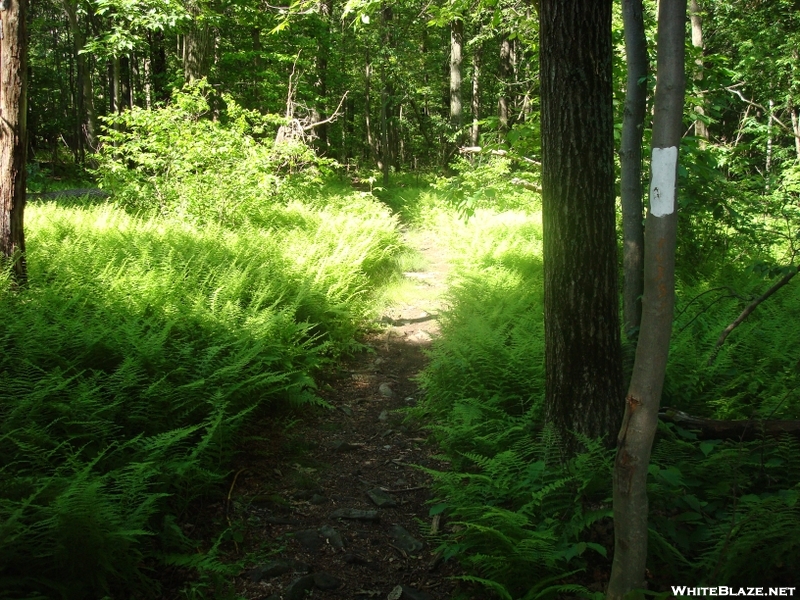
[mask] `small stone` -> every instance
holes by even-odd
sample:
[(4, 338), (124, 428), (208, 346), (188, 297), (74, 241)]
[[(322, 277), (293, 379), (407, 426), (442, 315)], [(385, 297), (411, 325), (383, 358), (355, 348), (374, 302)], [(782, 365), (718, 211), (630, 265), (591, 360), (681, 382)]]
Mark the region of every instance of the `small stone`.
[(393, 508), (397, 506), (396, 500), (379, 488), (374, 488), (366, 492), (372, 501), (380, 508)]
[(408, 485), (408, 483), (405, 479), (401, 478), (398, 478), (395, 482), (395, 486), (398, 487), (403, 487)]
[(319, 528), (318, 531), (321, 536), (326, 539), (329, 544), (333, 547), (339, 549), (344, 548), (345, 544), (343, 539), (340, 533), (335, 529), (331, 527), (326, 525)]
[(390, 535), (401, 549), (409, 554), (413, 554), (419, 551), (423, 548), (423, 543), (415, 539), (409, 532), (399, 525), (393, 525), (389, 530)]
[(302, 561), (297, 560), (293, 560), (291, 564), (292, 564), (292, 569), (294, 573), (308, 574), (312, 572), (312, 568), (309, 564)]
[(324, 590), (334, 590), (341, 586), (342, 582), (340, 580), (333, 576), (323, 572), (314, 573), (314, 583), (317, 588)]
[(378, 420), (382, 422), (386, 422), (389, 418), (389, 414), (387, 410), (383, 410), (379, 415)]
[(285, 561), (272, 561), (263, 565), (260, 565), (250, 570), (247, 574), (249, 578), (253, 583), (257, 583), (263, 579), (276, 577), (285, 574), (291, 570), (290, 564)]
[(344, 555), (344, 559), (345, 563), (364, 566), (369, 569), (375, 571), (381, 570), (380, 568), (365, 558), (361, 556), (356, 554), (349, 553)]
[(396, 585), (387, 596), (387, 600), (400, 600), (403, 594), (403, 589), (401, 585)]
[(384, 358), (379, 357), (374, 360), (374, 364), (376, 365), (380, 365), (386, 362)]
[(341, 509), (337, 509), (330, 514), (330, 518), (335, 519), (343, 518), (344, 519), (364, 521), (378, 521), (379, 517), (377, 511), (371, 510), (364, 510), (349, 508), (345, 508)]
[(294, 581), (285, 589), (283, 594), (284, 600), (303, 600), (306, 594), (312, 590), (315, 584), (315, 579), (314, 575), (307, 575)]
[(350, 407), (346, 406), (340, 406), (339, 408), (345, 415), (349, 417), (353, 417), (354, 416), (354, 412)]
[(428, 594), (406, 585), (399, 586), (397, 587), (401, 587), (402, 593), (399, 600), (432, 600), (432, 597)]
[(388, 383), (381, 383), (379, 387), (379, 391), (381, 395), (388, 398), (392, 398), (394, 396), (394, 392), (391, 387)]
[(303, 547), (311, 551), (317, 551), (323, 546), (324, 541), (316, 530), (302, 530), (294, 533), (294, 537), (298, 540)]
[(313, 505), (318, 505), (323, 504), (327, 501), (326, 497), (320, 494), (315, 494), (310, 498), (310, 503)]

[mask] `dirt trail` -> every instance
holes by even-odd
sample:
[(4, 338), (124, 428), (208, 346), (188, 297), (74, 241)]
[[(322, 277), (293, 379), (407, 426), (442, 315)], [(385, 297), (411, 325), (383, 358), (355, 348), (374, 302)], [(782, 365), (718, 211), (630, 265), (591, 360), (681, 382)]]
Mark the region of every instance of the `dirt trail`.
[(406, 424), (396, 411), (415, 404), (421, 394), (414, 379), (427, 362), (424, 351), (438, 331), (436, 316), (441, 307), (448, 263), (433, 234), (415, 234), (407, 239), (426, 257), (427, 269), (406, 274), (404, 302), (387, 310), (380, 320), (386, 328), (365, 338), (370, 351), (357, 355), (324, 381), (320, 394), (336, 408), (313, 417), (272, 447), (260, 449), (241, 459), (240, 469), (225, 510), (231, 523), (246, 523), (242, 550), (283, 547), (282, 551), (250, 567), (237, 581), (237, 591), (249, 599), (298, 600), (311, 590), (313, 598), (357, 599), (361, 598), (442, 600), (452, 597), (456, 584), (448, 578), (456, 567), (439, 559), (434, 545), (425, 538), (433, 522), (429, 515), (430, 478), (413, 465), (442, 469), (447, 466), (434, 458), (437, 449), (426, 441), (427, 433)]

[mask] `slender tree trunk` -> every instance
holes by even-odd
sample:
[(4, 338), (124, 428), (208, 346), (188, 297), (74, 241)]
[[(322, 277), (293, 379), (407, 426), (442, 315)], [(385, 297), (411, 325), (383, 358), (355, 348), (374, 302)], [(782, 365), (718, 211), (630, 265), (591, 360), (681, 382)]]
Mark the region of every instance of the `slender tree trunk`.
[[(704, 62), (702, 55), (702, 50), (704, 46), (702, 27), (702, 14), (697, 0), (689, 0), (689, 10), (691, 25), (692, 45), (699, 50), (700, 54), (699, 58), (695, 61), (696, 68), (694, 76), (694, 80), (701, 83), (703, 79)], [(705, 141), (709, 140), (709, 135), (706, 123), (701, 119), (697, 119), (694, 124), (695, 135), (702, 140), (701, 147), (705, 147)], [(703, 105), (703, 95), (700, 91), (700, 103), (696, 109), (697, 114), (701, 117), (705, 116), (705, 109)]]
[(26, 197), (27, 103), (27, 60), (26, 51), (27, 33), (26, 28), (27, 0), (6, 0), (5, 5), (0, 11), (0, 112), (0, 268), (5, 268), (10, 264), (11, 275), (18, 284), (24, 283), (27, 276), (23, 220)]
[(798, 111), (793, 102), (791, 96), (789, 99), (788, 108), (790, 115), (792, 126), (792, 130), (795, 136), (794, 140), (795, 144), (797, 160), (800, 161), (800, 118), (798, 118)]
[(94, 104), (94, 94), (91, 73), (89, 66), (89, 57), (81, 52), (85, 44), (85, 35), (78, 20), (77, 9), (77, 2), (73, 0), (64, 0), (64, 5), (68, 18), (73, 39), (73, 46), (76, 62), (78, 90), (78, 107), (81, 123), (82, 134), (86, 144), (93, 152), (97, 147), (97, 135), (98, 131), (97, 116)]
[(571, 431), (594, 438), (605, 436), (618, 429), (622, 413), (623, 388), (620, 341), (616, 230), (611, 28), (612, 0), (542, 0), (540, 5), (541, 67), (542, 189), (544, 241), (544, 306), (545, 320), (546, 418), (560, 431), (569, 451), (578, 447)]
[[(330, 20), (333, 8), (331, 0), (324, 0), (319, 2), (317, 8), (320, 20), (319, 31), (317, 38), (316, 58), (315, 62), (316, 78), (314, 84), (316, 100), (313, 110), (312, 119), (316, 122), (325, 120), (328, 89), (327, 83), (328, 77), (328, 66), (330, 42)], [(328, 149), (328, 124), (326, 123), (314, 128), (317, 135), (317, 150), (324, 154)]]
[[(462, 80), (463, 38), (464, 26), (463, 21), (459, 18), (455, 18), (450, 25), (450, 122), (452, 130), (457, 134), (461, 128), (462, 124), (462, 98), (461, 94)], [(456, 138), (456, 146), (460, 142)]]
[(508, 87), (513, 77), (512, 44), (508, 37), (504, 36), (501, 42), (500, 59), (500, 76), (502, 89), (498, 105), (500, 130), (503, 132), (507, 132), (509, 128), (509, 105), (510, 103)]
[(765, 166), (766, 191), (769, 192), (770, 188), (769, 178), (772, 164), (773, 144), (773, 138), (772, 129), (774, 121), (774, 100), (770, 98), (768, 105), (768, 121)]
[(615, 551), (607, 599), (620, 600), (632, 590), (644, 588), (648, 532), (647, 476), (652, 444), (657, 426), (659, 406), (667, 362), (674, 309), (674, 283), (677, 212), (676, 192), (678, 155), (681, 137), (685, 82), (684, 65), (686, 0), (660, 3), (658, 35), (657, 81), (652, 146), (650, 204), (645, 231), (645, 281), (642, 319), (633, 372), (625, 404), (625, 415), (619, 433), (613, 480), (613, 495), (615, 534)]
[[(371, 88), (372, 72), (373, 68), (370, 60), (369, 51), (367, 51), (365, 70), (365, 126), (367, 143), (369, 150), (379, 163), (381, 159), (380, 155), (377, 151), (375, 141), (373, 137), (371, 125)], [(378, 166), (382, 169), (382, 164)]]
[(643, 274), (644, 240), (642, 191), (642, 142), (646, 108), (648, 59), (643, 17), (642, 0), (623, 0), (622, 7), (627, 65), (626, 93), (620, 153), (621, 171), (621, 200), (623, 219), (623, 325), (625, 333), (632, 338), (638, 333), (641, 317), (641, 298), (643, 291)]
[(162, 31), (153, 31), (148, 34), (149, 41), (150, 61), (150, 81), (152, 88), (152, 100), (154, 103), (159, 102), (165, 102), (170, 98), (167, 89), (167, 63), (166, 50), (164, 44), (164, 35)]
[(477, 146), (479, 141), (480, 100), (480, 83), (481, 51), (481, 47), (476, 47), (473, 56), (472, 89), (471, 107), (472, 117), (472, 125), (470, 133), (470, 142), (472, 146)]
[[(381, 77), (382, 81), (381, 98), (381, 165), (383, 185), (388, 187), (392, 160), (392, 151), (390, 143), (389, 118), (391, 111), (392, 92), (387, 62), (385, 58), (381, 62)], [(390, 48), (391, 42), (391, 25), (393, 18), (393, 10), (391, 5), (383, 5), (381, 9), (381, 22), (383, 29), (383, 38), (384, 48)]]
[(115, 55), (112, 59), (112, 111), (116, 113), (121, 113), (123, 104), (121, 90), (122, 89), (121, 82), (121, 58)]

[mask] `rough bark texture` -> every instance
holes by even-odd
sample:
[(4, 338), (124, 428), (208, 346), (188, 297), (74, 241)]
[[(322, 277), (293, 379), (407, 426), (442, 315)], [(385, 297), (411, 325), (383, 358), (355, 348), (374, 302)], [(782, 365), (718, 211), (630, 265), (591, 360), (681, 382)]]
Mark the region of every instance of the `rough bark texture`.
[[(644, 589), (648, 539), (648, 503), (646, 486), (651, 449), (657, 424), (659, 407), (667, 361), (674, 308), (674, 283), (677, 206), (674, 188), (677, 184), (677, 155), (681, 137), (685, 80), (684, 69), (684, 50), (686, 0), (660, 3), (658, 34), (657, 80), (653, 134), (653, 176), (650, 193), (650, 204), (645, 227), (645, 278), (641, 325), (632, 377), (626, 399), (624, 420), (619, 433), (613, 480), (615, 544), (612, 572), (607, 595), (608, 600), (620, 600), (633, 589)], [(674, 160), (670, 164), (660, 158), (667, 153), (663, 149), (674, 149)]]
[[(695, 81), (701, 82), (703, 78), (704, 62), (702, 56), (702, 50), (704, 46), (702, 28), (702, 14), (697, 0), (689, 0), (689, 12), (691, 24), (691, 29), (692, 45), (700, 50), (700, 56), (695, 62), (696, 68), (694, 76)], [(695, 135), (703, 140), (709, 140), (709, 135), (706, 123), (702, 119), (697, 119), (694, 124)], [(700, 95), (701, 104), (695, 108), (698, 115), (705, 116), (705, 110), (702, 101), (702, 92)]]
[(77, 102), (80, 115), (83, 140), (92, 152), (96, 149), (98, 128), (96, 111), (94, 105), (94, 98), (93, 85), (87, 55), (81, 52), (85, 44), (85, 35), (78, 19), (76, 0), (64, 0), (64, 6), (68, 16), (73, 42), (77, 71)]
[(26, 120), (27, 64), (25, 47), (27, 0), (7, 0), (5, 10), (0, 10), (1, 27), (0, 54), (0, 267), (4, 268), (11, 260), (11, 274), (18, 283), (26, 280), (25, 245), (23, 227), (23, 218), (26, 195)]
[(480, 85), (481, 51), (481, 47), (476, 47), (473, 56), (472, 89), (471, 107), (472, 117), (472, 124), (470, 132), (470, 142), (472, 146), (478, 146), (479, 137), (480, 103)]
[(500, 74), (502, 89), (498, 105), (500, 130), (507, 131), (509, 127), (509, 108), (510, 102), (508, 88), (514, 77), (513, 58), (513, 46), (511, 41), (505, 35), (501, 41), (500, 58)]
[(213, 48), (213, 37), (209, 24), (200, 18), (201, 9), (197, 3), (193, 2), (187, 6), (193, 21), (184, 35), (183, 54), (184, 77), (187, 84), (207, 76)]
[(625, 333), (630, 337), (635, 337), (641, 321), (641, 298), (643, 291), (644, 231), (643, 225), (642, 178), (642, 141), (646, 106), (648, 59), (643, 19), (642, 0), (623, 0), (622, 7), (624, 25), (627, 72), (626, 93), (620, 152), (621, 172), (621, 200), (623, 219), (623, 325)]
[(459, 19), (454, 19), (451, 23), (450, 62), (450, 120), (452, 129), (457, 132), (462, 127), (462, 99), (461, 95), (462, 79), (463, 33), (463, 21)]
[(563, 433), (568, 444), (574, 447), (570, 430), (596, 438), (616, 431), (621, 420), (623, 399), (618, 305), (612, 89), (611, 0), (578, 0), (567, 3), (557, 0), (542, 0), (540, 13), (543, 163), (542, 168), (544, 247), (546, 372), (546, 417)]

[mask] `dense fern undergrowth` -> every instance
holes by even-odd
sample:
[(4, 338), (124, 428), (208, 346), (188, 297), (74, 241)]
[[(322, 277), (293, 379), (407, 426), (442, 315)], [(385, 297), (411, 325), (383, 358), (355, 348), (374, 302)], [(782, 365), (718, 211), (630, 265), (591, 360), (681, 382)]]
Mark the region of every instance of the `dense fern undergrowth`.
[[(540, 215), (533, 204), (528, 210), (479, 210), (464, 226), (455, 225), (456, 215), (430, 205), (418, 213), (449, 242), (455, 266), (440, 338), (434, 342), (430, 365), (420, 377), (427, 399), (412, 412), (429, 423), (453, 469), (434, 473), (438, 495), (430, 514), (445, 513), (451, 525), (439, 536), (444, 557), (460, 559), (469, 571), (464, 580), (476, 582), (501, 599), (528, 599), (563, 596), (602, 597), (613, 549), (610, 497), (613, 453), (597, 440), (583, 440), (586, 451), (563, 465), (556, 435), (541, 426), (543, 409), (543, 308)], [(653, 453), (649, 489), (651, 513), (649, 570), (651, 589), (663, 591), (680, 582), (734, 585), (790, 584), (800, 569), (800, 445), (791, 437), (743, 443), (696, 439), (695, 433), (661, 423)], [(698, 274), (695, 265), (679, 278), (678, 305), (663, 405), (714, 418), (799, 418), (800, 412), (798, 357), (794, 351), (800, 315), (800, 288), (790, 285), (763, 305), (732, 335), (710, 367), (707, 362), (719, 334), (751, 300), (771, 285), (741, 261), (739, 267), (728, 265)]]
[[(281, 194), (242, 188), (248, 203), (218, 219), (218, 196), (203, 197), (212, 173), (186, 169), (178, 183), (165, 171), (138, 171), (139, 178), (104, 180), (113, 197), (107, 203), (88, 200), (33, 202), (26, 212), (29, 285), (15, 289), (5, 276), (0, 286), (0, 452), (0, 598), (42, 598), (163, 597), (159, 576), (169, 566), (207, 574), (226, 570), (217, 558), (218, 548), (190, 538), (183, 527), (197, 500), (220, 493), (220, 484), (228, 473), (237, 435), (245, 424), (283, 407), (304, 408), (322, 403), (314, 393), (314, 375), (337, 357), (358, 347), (354, 334), (374, 310), (375, 293), (392, 273), (402, 244), (396, 219), (374, 197), (280, 174)], [(190, 138), (198, 155), (231, 134), (225, 123), (208, 124), (206, 137)], [(100, 171), (117, 173), (132, 157), (131, 144), (119, 139)], [(158, 135), (136, 139), (138, 156), (152, 154), (150, 165), (164, 158)], [(260, 148), (245, 170), (260, 171), (252, 162), (270, 150), (237, 130), (237, 141)], [(235, 174), (223, 164), (215, 171), (233, 194)], [(153, 190), (169, 187), (176, 193), (151, 205)], [(178, 127), (194, 127), (189, 112), (174, 117)], [(258, 203), (257, 219), (249, 219), (248, 210)], [(145, 154), (141, 146), (145, 139), (153, 142)]]

